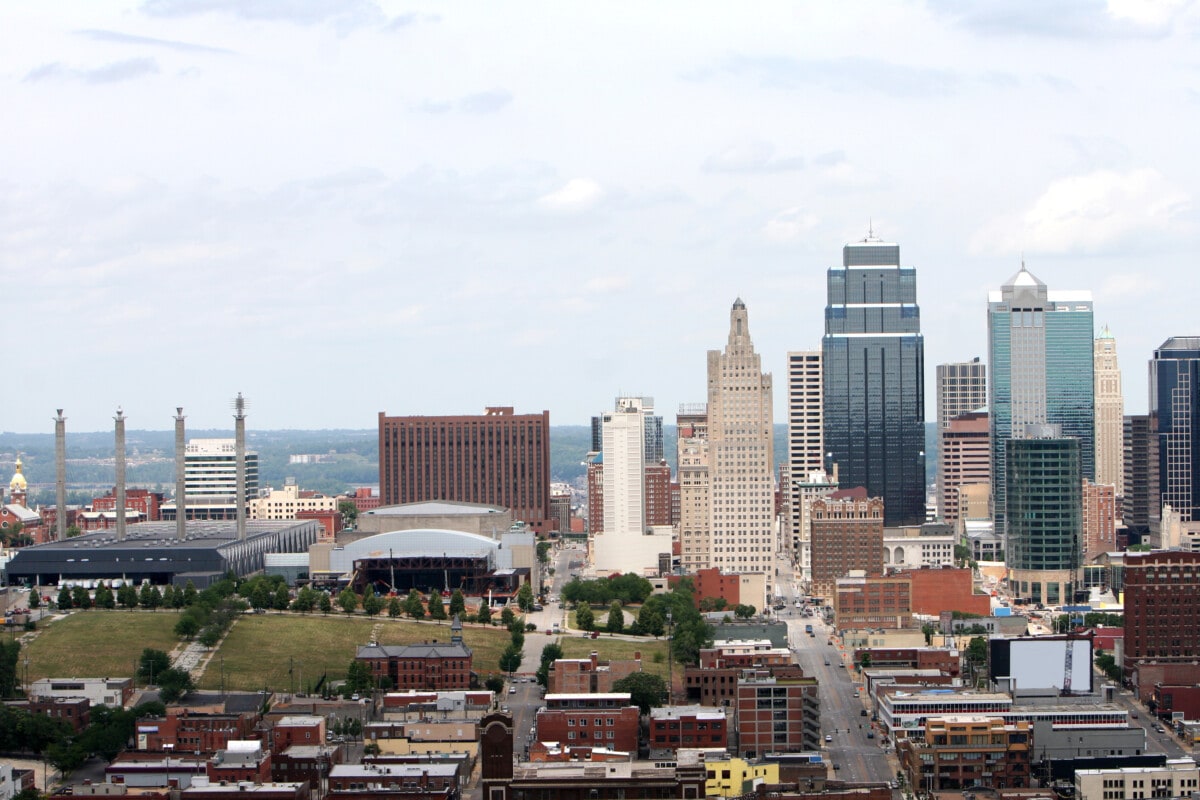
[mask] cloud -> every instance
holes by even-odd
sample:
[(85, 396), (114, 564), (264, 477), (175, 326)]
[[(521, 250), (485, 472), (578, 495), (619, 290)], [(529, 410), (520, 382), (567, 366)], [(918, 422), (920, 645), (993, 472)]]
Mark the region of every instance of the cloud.
[(1003, 216), (986, 225), (971, 238), (971, 250), (976, 253), (1011, 253), (1023, 250), (1040, 252), (1101, 251), (1135, 236), (1177, 232), (1186, 225), (1185, 218), (1191, 210), (1191, 197), (1173, 186), (1155, 169), (1144, 168), (1121, 172), (1104, 169), (1056, 180), (1025, 211)]
[(467, 113), (480, 114), (488, 114), (498, 112), (512, 102), (513, 97), (511, 93), (502, 89), (497, 89), (468, 95), (460, 100), (458, 104), (459, 109)]
[(538, 205), (547, 210), (559, 212), (573, 212), (585, 210), (594, 206), (603, 198), (604, 193), (602, 187), (593, 180), (585, 178), (574, 178), (558, 189), (542, 196), (537, 201)]
[(315, 25), (330, 24), (343, 33), (358, 27), (384, 25), (388, 19), (375, 0), (262, 0), (258, 2), (246, 2), (242, 0), (145, 0), (141, 7), (142, 12), (151, 16), (173, 18), (212, 13), (228, 14), (243, 19), (256, 21), (287, 22), (300, 25)]
[(172, 40), (168, 40), (123, 33), (115, 31), (92, 29), (83, 29), (74, 33), (95, 40), (123, 44), (146, 45), (165, 48), (185, 52), (197, 52), (217, 54), (232, 54), (233, 50)]
[(816, 216), (800, 207), (793, 207), (781, 211), (769, 220), (763, 227), (762, 232), (769, 239), (776, 242), (786, 242), (795, 240), (804, 233), (816, 227), (818, 220)]
[(768, 142), (757, 140), (732, 145), (706, 159), (703, 165), (703, 170), (712, 173), (741, 173), (745, 174), (782, 172), (804, 169), (804, 159), (799, 156), (782, 158), (775, 155), (775, 146)]
[(35, 82), (51, 79), (63, 79), (78, 80), (92, 84), (100, 84), (120, 82), (159, 73), (157, 61), (151, 58), (135, 58), (111, 63), (91, 69), (83, 69), (67, 67), (58, 62), (44, 64), (33, 69), (23, 78), (27, 82)]
[(390, 32), (397, 32), (417, 24), (428, 23), (435, 23), (440, 21), (441, 17), (436, 14), (421, 14), (414, 12), (405, 12), (394, 17), (383, 26), (382, 30)]
[(1054, 38), (1102, 39), (1160, 37), (1168, 34), (1177, 14), (1185, 6), (1185, 0), (1071, 0), (1055, 4), (1053, 11), (1049, 13), (1043, 0), (973, 0), (967, 3), (956, 0), (928, 0), (926, 7), (936, 14), (950, 19), (956, 24), (977, 34), (989, 36), (1036, 36)]
[(631, 285), (631, 281), (628, 275), (622, 274), (608, 274), (590, 278), (584, 285), (584, 289), (589, 293), (609, 293), (621, 291)]
[(724, 60), (721, 66), (724, 73), (753, 80), (763, 88), (791, 90), (816, 84), (841, 93), (870, 93), (894, 96), (939, 96), (955, 93), (960, 87), (960, 75), (952, 70), (916, 67), (869, 58), (853, 57), (830, 59), (802, 59), (780, 56), (753, 56), (735, 55)]

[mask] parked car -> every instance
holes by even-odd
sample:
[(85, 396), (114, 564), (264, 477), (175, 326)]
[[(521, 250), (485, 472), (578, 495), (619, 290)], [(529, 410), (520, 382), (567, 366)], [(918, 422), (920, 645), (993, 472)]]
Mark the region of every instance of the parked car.
[(825, 737), (825, 741), (826, 743), (830, 743), (834, 740), (831, 734), (826, 734)]

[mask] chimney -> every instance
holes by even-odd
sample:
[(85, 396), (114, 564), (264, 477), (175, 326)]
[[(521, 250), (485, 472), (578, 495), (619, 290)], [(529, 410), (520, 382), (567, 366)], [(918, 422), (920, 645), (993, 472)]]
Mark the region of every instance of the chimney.
[(59, 542), (65, 540), (67, 519), (66, 502), (65, 435), (65, 418), (60, 407), (55, 418), (55, 451), (56, 473), (56, 537)]
[(177, 407), (177, 413), (175, 417), (175, 457), (176, 487), (175, 494), (176, 516), (176, 534), (178, 539), (182, 541), (186, 538), (186, 510), (185, 453), (186, 449), (185, 440), (185, 418), (182, 407)]
[(237, 539), (244, 542), (246, 538), (246, 460), (245, 437), (245, 401), (240, 391), (234, 401), (235, 437), (236, 502), (236, 517)]
[(125, 427), (125, 418), (122, 410), (118, 407), (115, 418), (115, 458), (116, 480), (115, 494), (116, 528), (116, 537), (118, 541), (123, 541), (126, 536), (126, 520), (125, 515), (126, 493)]

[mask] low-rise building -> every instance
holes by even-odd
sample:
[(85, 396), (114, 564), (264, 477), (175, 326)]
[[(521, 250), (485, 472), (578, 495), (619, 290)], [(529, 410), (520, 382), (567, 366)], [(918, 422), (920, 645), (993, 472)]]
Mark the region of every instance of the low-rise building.
[(317, 791), (318, 797), (323, 797), (326, 787), (327, 778), (333, 766), (342, 763), (343, 748), (335, 745), (294, 745), (274, 754), (271, 761), (271, 777), (273, 782), (280, 783), (306, 782)]
[(187, 788), (197, 778), (207, 778), (207, 759), (202, 756), (181, 755), (177, 757), (168, 752), (164, 754), (133, 753), (128, 751), (118, 755), (105, 769), (106, 781), (135, 788), (152, 787), (168, 787)]
[(326, 496), (319, 493), (300, 489), (293, 479), (288, 479), (282, 490), (271, 489), (266, 493), (248, 502), (248, 518), (252, 520), (290, 520), (297, 519), (300, 512), (337, 512), (339, 498)]
[(474, 759), (478, 752), (479, 729), (476, 720), (436, 720), (369, 723), (364, 730), (363, 738), (378, 747), (380, 756), (397, 755), (452, 754), (462, 754)]
[(597, 652), (593, 650), (588, 658), (574, 659), (557, 659), (550, 666), (547, 684), (547, 692), (556, 694), (569, 693), (609, 693), (614, 691), (613, 683), (642, 670), (641, 653), (635, 653), (633, 659), (621, 660), (600, 661)]
[(665, 757), (682, 748), (694, 749), (711, 748), (725, 749), (728, 744), (728, 731), (725, 713), (721, 708), (689, 705), (652, 708), (650, 714), (649, 737), (651, 758)]
[(44, 678), (32, 682), (29, 693), (31, 697), (64, 699), (71, 698), (86, 698), (92, 706), (105, 705), (114, 708), (122, 708), (133, 695), (133, 680), (129, 678), (85, 678)]
[(1113, 758), (1139, 756), (1147, 752), (1146, 741), (1146, 730), (1140, 726), (1088, 728), (1075, 724), (1055, 724), (1049, 720), (1041, 719), (1034, 722), (1032, 730), (1034, 743), (1033, 758), (1035, 763), (1059, 762), (1092, 758)]
[(311, 746), (322, 745), (326, 742), (327, 732), (325, 717), (317, 715), (288, 715), (275, 720), (271, 726), (270, 748), (273, 753), (278, 753), (294, 746)]
[(964, 789), (979, 785), (999, 789), (1028, 787), (1030, 782), (1032, 736), (1028, 722), (1007, 723), (1001, 718), (982, 715), (955, 715), (927, 719), (923, 740), (911, 737), (897, 742), (897, 752), (911, 786), (930, 792)]
[(179, 800), (310, 800), (310, 785), (306, 782), (268, 782), (254, 783), (249, 781), (235, 782), (213, 782), (200, 775), (192, 784), (179, 792)]
[(472, 650), (458, 636), (446, 643), (433, 642), (398, 646), (371, 644), (358, 647), (356, 659), (367, 663), (377, 684), (385, 677), (397, 690), (438, 691), (469, 689), (473, 660)]
[(225, 748), (217, 752), (207, 765), (207, 774), (211, 782), (222, 784), (242, 782), (261, 783), (271, 782), (271, 754), (259, 740), (234, 740), (229, 742)]
[(330, 770), (327, 797), (331, 800), (385, 800), (389, 798), (420, 798), (424, 800), (454, 800), (460, 796), (460, 788), (458, 784), (458, 766), (450, 764), (397, 764), (373, 762), (362, 764), (338, 764)]
[(136, 722), (137, 749), (141, 751), (171, 751), (181, 753), (198, 753), (202, 755), (211, 755), (227, 747), (230, 741), (250, 739), (255, 730), (259, 715), (251, 712), (235, 713), (199, 713), (184, 709), (171, 708), (165, 717), (142, 717)]
[(818, 683), (815, 678), (784, 678), (753, 675), (747, 672), (738, 680), (736, 702), (737, 755), (744, 757), (756, 757), (771, 752), (793, 752), (817, 750), (821, 745), (821, 727)]
[(849, 574), (834, 581), (834, 610), (837, 627), (844, 629), (878, 629), (897, 630), (910, 628), (912, 624), (911, 582), (905, 575), (869, 576), (862, 570), (851, 570)]
[(488, 800), (621, 800), (625, 798), (676, 798), (680, 800), (699, 800), (705, 796), (706, 771), (703, 762), (698, 759), (686, 760), (682, 758), (675, 762), (536, 763), (524, 762), (514, 766), (512, 777), (494, 788), (503, 790), (501, 794), (491, 793)]
[(11, 702), (7, 704), (16, 707), (25, 709), (29, 713), (66, 721), (75, 733), (80, 733), (90, 724), (91, 712), (91, 702), (86, 698), (48, 698), (34, 697), (28, 700)]
[(487, 713), (493, 704), (494, 696), (492, 692), (484, 690), (474, 691), (454, 691), (432, 692), (411, 690), (406, 692), (390, 692), (383, 695), (382, 710), (384, 719), (389, 721), (406, 720), (412, 717), (424, 719), (479, 719)]
[(1200, 772), (1195, 761), (1189, 758), (1168, 760), (1163, 767), (1131, 767), (1112, 769), (1078, 769), (1075, 774), (1075, 800), (1143, 800), (1147, 798), (1166, 798), (1185, 797), (1200, 790)]
[(716, 643), (714, 647), (701, 650), (698, 665), (684, 667), (684, 685), (688, 702), (713, 707), (732, 707), (736, 702), (738, 681), (748, 670), (755, 675), (791, 679), (804, 678), (803, 670), (795, 663), (792, 651), (785, 647), (777, 647), (769, 640), (729, 640)]
[(627, 693), (599, 693), (595, 694), (547, 694), (544, 699), (545, 705), (536, 715), (536, 740), (560, 742), (569, 746), (580, 744), (600, 746), (615, 750), (636, 752), (638, 748), (639, 708), (630, 704), (631, 695)]
[(861, 647), (854, 650), (854, 663), (861, 664), (864, 655), (868, 655), (870, 668), (878, 669), (936, 670), (941, 674), (957, 678), (961, 672), (961, 659), (960, 652), (953, 648), (921, 647)]
[(706, 788), (706, 798), (719, 797), (724, 798), (739, 797), (753, 793), (756, 786), (763, 784), (775, 785), (780, 783), (780, 764), (761, 761), (752, 762), (737, 757), (720, 760), (704, 760), (707, 773)]

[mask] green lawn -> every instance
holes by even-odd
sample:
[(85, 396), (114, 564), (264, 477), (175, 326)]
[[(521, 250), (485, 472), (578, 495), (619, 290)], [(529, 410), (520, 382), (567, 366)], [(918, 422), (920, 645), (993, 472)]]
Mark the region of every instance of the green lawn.
[(135, 662), (145, 647), (170, 651), (179, 643), (172, 630), (178, 618), (178, 613), (161, 611), (153, 613), (99, 610), (73, 612), (65, 618), (50, 623), (40, 622), (38, 635), (21, 654), (21, 660), (29, 656), (29, 679), (76, 677), (132, 677), (135, 671)]
[[(597, 652), (601, 660), (628, 660), (634, 657), (635, 652), (640, 652), (644, 671), (666, 678), (668, 673), (667, 648), (666, 640), (649, 638), (639, 641), (629, 641), (621, 639), (614, 639), (603, 633), (596, 639), (584, 638), (580, 636), (564, 636), (560, 641), (565, 658), (585, 658), (593, 651)], [(677, 664), (677, 677), (683, 673)]]

